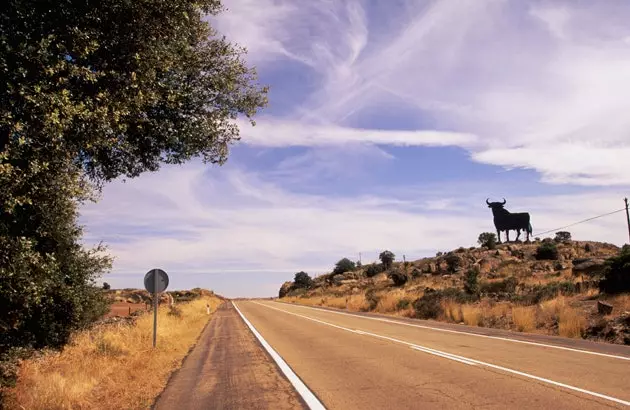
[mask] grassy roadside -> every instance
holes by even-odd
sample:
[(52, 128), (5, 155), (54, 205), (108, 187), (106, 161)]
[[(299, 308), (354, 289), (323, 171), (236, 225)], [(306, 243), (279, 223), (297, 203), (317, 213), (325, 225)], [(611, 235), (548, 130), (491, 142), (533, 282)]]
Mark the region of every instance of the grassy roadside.
[[(579, 306), (580, 298), (597, 296), (597, 290), (591, 290), (582, 294), (570, 296), (560, 295), (535, 305), (525, 306), (509, 302), (492, 302), (485, 300), (474, 303), (460, 303), (448, 299), (440, 301), (440, 310), (435, 320), (452, 323), (461, 323), (467, 325), (512, 330), (522, 332), (555, 335), (573, 338), (581, 338), (587, 326), (588, 311)], [(421, 296), (423, 292), (395, 289), (390, 291), (381, 291), (368, 296), (364, 293), (345, 296), (293, 296), (282, 298), (281, 301), (311, 306), (322, 306), (343, 309), (350, 311), (366, 311), (415, 318), (416, 314), (411, 302)], [(619, 295), (606, 300), (620, 311), (630, 310), (630, 295)]]
[(171, 373), (180, 366), (183, 359), (197, 339), (208, 320), (206, 312), (206, 303), (210, 304), (213, 313), (222, 301), (215, 297), (206, 297), (176, 306), (181, 312), (181, 316), (170, 315), (168, 307), (160, 308), (158, 315), (158, 347), (154, 351), (152, 344), (153, 314), (142, 315), (137, 321), (135, 326), (121, 325), (107, 325), (77, 334), (62, 352), (50, 352), (22, 363), (16, 387), (9, 391), (9, 408), (38, 410), (75, 409), (148, 409), (155, 398), (163, 389)]

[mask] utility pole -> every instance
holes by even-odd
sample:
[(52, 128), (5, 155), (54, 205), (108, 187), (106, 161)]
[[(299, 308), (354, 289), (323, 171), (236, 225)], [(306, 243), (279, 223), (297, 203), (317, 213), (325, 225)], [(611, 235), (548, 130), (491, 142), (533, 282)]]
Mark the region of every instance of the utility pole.
[(359, 254), (359, 263), (362, 264), (361, 256), (362, 256), (360, 251)]
[(629, 236), (629, 240), (630, 238), (630, 218), (629, 205), (628, 198), (624, 198), (626, 214), (627, 218), (628, 230)]

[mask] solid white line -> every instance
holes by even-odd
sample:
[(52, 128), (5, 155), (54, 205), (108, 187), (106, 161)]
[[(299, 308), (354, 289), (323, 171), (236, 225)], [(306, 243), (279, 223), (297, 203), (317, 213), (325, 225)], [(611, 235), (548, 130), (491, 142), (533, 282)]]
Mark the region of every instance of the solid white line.
[(259, 305), (282, 312), (316, 322), (327, 325), (357, 334), (370, 336), (410, 346), (414, 349), (467, 364), (471, 365), (475, 364), (503, 371), (539, 381), (570, 390), (618, 403), (626, 406), (630, 406), (630, 402), (610, 396), (569, 385), (512, 369), (473, 359), (434, 349), (393, 338), (368, 332), (347, 328), (329, 323), (324, 321), (281, 309), (257, 302), (252, 302)]
[(324, 406), (293, 371), (277, 352), (274, 350), (243, 314), (234, 302), (231, 302), (245, 323), (274, 360), (284, 374), (306, 403), (310, 409), (317, 410), (325, 410)]
[(353, 314), (351, 313), (341, 312), (301, 305), (297, 304), (290, 304), (283, 302), (277, 302), (306, 309), (310, 309), (322, 312), (326, 312), (330, 313), (383, 322), (395, 324), (404, 326), (420, 328), (442, 332), (466, 335), (505, 341), (510, 342), (557, 349), (568, 351), (600, 356), (623, 360), (630, 361), (630, 357), (615, 355), (561, 346), (535, 342), (527, 341), (496, 336), (485, 335), (463, 331), (448, 329), (416, 324), (406, 323), (406, 322)]

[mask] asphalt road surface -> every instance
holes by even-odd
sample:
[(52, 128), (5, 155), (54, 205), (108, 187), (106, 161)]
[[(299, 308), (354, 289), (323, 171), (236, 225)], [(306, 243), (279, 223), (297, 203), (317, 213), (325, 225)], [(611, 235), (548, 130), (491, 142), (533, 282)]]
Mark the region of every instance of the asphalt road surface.
[[(491, 337), (467, 333), (464, 327), (445, 326), (429, 322), (379, 318), (267, 301), (240, 301), (235, 304), (245, 317), (327, 409), (471, 409), (484, 408), (553, 409), (628, 408), (630, 404), (630, 348), (556, 338), (512, 336), (505, 332), (490, 332)], [(288, 403), (269, 403), (270, 409)], [(302, 406), (302, 402), (295, 401), (289, 405)]]

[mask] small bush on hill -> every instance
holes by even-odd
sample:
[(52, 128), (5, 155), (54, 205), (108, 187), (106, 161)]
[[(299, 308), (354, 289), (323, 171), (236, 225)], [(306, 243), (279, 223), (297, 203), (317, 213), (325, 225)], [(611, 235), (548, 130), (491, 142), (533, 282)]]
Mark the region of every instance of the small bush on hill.
[(614, 294), (626, 292), (630, 292), (630, 246), (624, 245), (619, 256), (611, 258), (606, 261), (606, 267), (603, 278), (599, 283), (600, 291), (610, 294)]
[(507, 294), (514, 293), (518, 284), (518, 281), (515, 277), (511, 276), (503, 280), (494, 282), (482, 282), (479, 287), (480, 292), (484, 294), (494, 293), (495, 294)]
[(484, 232), (479, 235), (478, 239), (478, 243), (482, 246), (484, 246), (492, 250), (496, 248), (497, 242), (497, 238), (496, 234), (489, 232)]
[(411, 302), (410, 300), (406, 298), (401, 298), (397, 303), (397, 310), (402, 310), (406, 309), (410, 306)]
[(555, 236), (554, 241), (557, 242), (571, 241), (571, 233), (566, 231), (558, 231)]
[(464, 291), (468, 294), (472, 295), (476, 295), (479, 293), (478, 274), (478, 270), (470, 269), (466, 274), (464, 278)]
[(371, 289), (366, 292), (365, 297), (368, 304), (368, 310), (374, 310), (378, 304), (380, 298), (376, 295), (373, 289)]
[(558, 250), (556, 244), (552, 242), (543, 242), (536, 250), (535, 258), (538, 260), (558, 260)]
[(365, 273), (367, 277), (372, 277), (377, 275), (385, 270), (385, 268), (382, 264), (378, 264), (374, 264), (368, 265), (366, 269), (365, 268)]
[(569, 296), (580, 292), (579, 286), (573, 282), (569, 281), (562, 281), (558, 282), (552, 282), (545, 285), (534, 285), (526, 294), (520, 295), (514, 295), (511, 299), (513, 302), (525, 305), (532, 305), (540, 303), (544, 301), (553, 299), (560, 295)]
[(416, 300), (413, 305), (415, 312), (417, 318), (424, 319), (436, 319), (443, 314), (443, 308), (440, 303), (441, 299), (441, 295), (436, 291), (427, 292), (421, 297)]
[(447, 264), (447, 268), (450, 273), (454, 273), (458, 271), (460, 268), (462, 264), (462, 258), (459, 256), (454, 254), (450, 254), (445, 257), (445, 260)]
[(403, 286), (408, 280), (409, 279), (407, 275), (403, 272), (399, 270), (392, 270), (388, 275), (389, 278), (393, 281), (395, 286)]
[(388, 250), (384, 250), (386, 251), (381, 252), (379, 256), (379, 258), (382, 263), (385, 267), (385, 269), (390, 269), (395, 259), (395, 254)]
[(422, 274), (422, 273), (419, 269), (415, 268), (414, 268), (411, 273), (411, 276), (414, 278), (420, 277)]
[(294, 279), (294, 287), (299, 288), (307, 289), (311, 287), (312, 285), (312, 280), (310, 276), (305, 272), (303, 271), (299, 271), (301, 272), (296, 273)]
[(356, 267), (355, 263), (347, 258), (343, 258), (337, 262), (333, 271), (334, 274), (342, 274), (346, 272), (353, 271), (354, 271)]
[(443, 254), (443, 252), (437, 252), (436, 255), (436, 257), (441, 257)]
[(457, 253), (465, 253), (466, 251), (467, 250), (463, 247), (461, 247), (457, 249), (456, 252)]
[(106, 283), (108, 282), (104, 282), (102, 286), (103, 289), (106, 290), (112, 289), (111, 288), (110, 284)]

